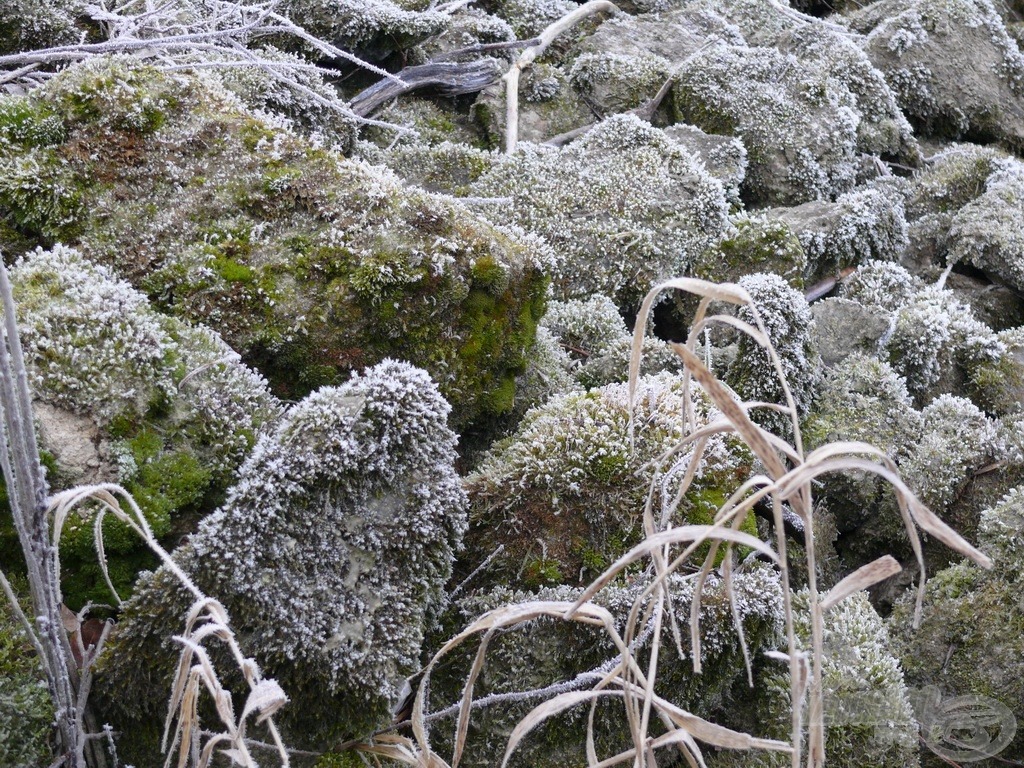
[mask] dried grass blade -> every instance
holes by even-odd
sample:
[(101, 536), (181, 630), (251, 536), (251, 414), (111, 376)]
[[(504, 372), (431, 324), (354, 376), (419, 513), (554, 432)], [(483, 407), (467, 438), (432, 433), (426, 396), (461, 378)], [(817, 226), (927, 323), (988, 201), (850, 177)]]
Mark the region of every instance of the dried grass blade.
[(760, 428), (753, 424), (743, 407), (706, 367), (696, 354), (683, 345), (670, 342), (670, 347), (680, 356), (687, 368), (721, 412), (735, 427), (741, 438), (762, 462), (772, 477), (781, 478), (785, 473), (785, 469), (777, 454), (765, 438)]
[(728, 541), (753, 549), (763, 554), (773, 562), (779, 561), (775, 552), (762, 541), (751, 535), (731, 529), (708, 525), (690, 525), (676, 527), (653, 535), (634, 547), (610, 566), (595, 580), (589, 585), (576, 602), (572, 604), (565, 614), (567, 618), (574, 615), (578, 611), (598, 592), (606, 586), (622, 570), (631, 563), (660, 549), (666, 545), (688, 542), (700, 543), (713, 539)]
[(545, 720), (581, 703), (603, 697), (624, 695), (622, 691), (597, 690), (568, 692), (559, 695), (542, 703), (529, 712), (516, 726), (510, 736), (504, 757), (501, 764), (501, 768), (505, 768), (511, 755), (524, 737), (532, 730)]
[(829, 591), (819, 602), (822, 611), (827, 611), (855, 593), (870, 587), (902, 571), (900, 564), (891, 555), (886, 555), (859, 568), (844, 578)]

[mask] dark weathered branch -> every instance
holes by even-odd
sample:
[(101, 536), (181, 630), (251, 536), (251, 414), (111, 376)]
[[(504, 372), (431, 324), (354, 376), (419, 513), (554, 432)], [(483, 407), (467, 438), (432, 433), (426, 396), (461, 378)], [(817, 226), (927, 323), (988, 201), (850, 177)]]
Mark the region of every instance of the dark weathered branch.
[(391, 79), (379, 81), (357, 95), (349, 104), (353, 112), (360, 117), (368, 117), (390, 100), (414, 90), (429, 88), (445, 96), (453, 96), (477, 92), (498, 81), (502, 73), (502, 65), (495, 58), (486, 58), (466, 63), (438, 62), (405, 68), (398, 73), (399, 83)]

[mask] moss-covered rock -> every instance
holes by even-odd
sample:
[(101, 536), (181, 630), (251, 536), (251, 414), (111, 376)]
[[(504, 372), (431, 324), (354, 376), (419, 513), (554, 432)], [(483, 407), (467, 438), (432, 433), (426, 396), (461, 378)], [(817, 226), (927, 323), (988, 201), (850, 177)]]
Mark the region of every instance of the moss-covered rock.
[(813, 67), (796, 58), (773, 49), (730, 45), (717, 45), (699, 51), (682, 66), (672, 93), (679, 120), (695, 124), (707, 132), (739, 136), (748, 150), (748, 171), (743, 187), (744, 199), (753, 204), (793, 205), (816, 199), (830, 199), (852, 188), (856, 175), (856, 131), (858, 122), (850, 94)]
[[(468, 573), (502, 544), (504, 551), (485, 573), (490, 582), (530, 588), (551, 583), (584, 584), (642, 537), (644, 504), (652, 482), (667, 482), (666, 505), (681, 478), (671, 467), (685, 465), (691, 454), (685, 451), (662, 467), (658, 459), (682, 439), (685, 404), (681, 378), (665, 373), (640, 379), (633, 411), (633, 445), (630, 439), (630, 410), (627, 384), (611, 384), (586, 392), (557, 396), (526, 416), (514, 436), (495, 445), (466, 483), (471, 502), (471, 530), (467, 540), (468, 551), (459, 567)], [(696, 473), (696, 479), (676, 510), (663, 511), (657, 495), (654, 516), (661, 521), (663, 514), (678, 522), (707, 523), (749, 470), (752, 457), (736, 438), (713, 435)], [(713, 418), (716, 413), (703, 393), (693, 387), (698, 426)], [(754, 530), (752, 517), (744, 524), (749, 532)]]
[[(739, 284), (750, 294), (768, 337), (774, 348), (796, 406), (798, 418), (807, 414), (821, 374), (821, 360), (810, 339), (811, 313), (803, 294), (789, 286), (783, 278), (773, 274), (755, 273), (739, 280)], [(749, 336), (743, 333), (739, 340), (737, 355), (723, 377), (743, 400), (786, 405), (785, 392), (768, 352)], [(761, 410), (754, 413), (753, 418), (763, 425), (783, 435), (792, 431), (792, 418), (779, 413)], [(747, 305), (738, 310), (738, 318), (756, 327), (754, 311)]]
[(727, 225), (727, 204), (721, 184), (707, 173), (700, 161), (658, 129), (629, 114), (606, 119), (580, 139), (562, 149), (524, 144), (471, 187), (476, 195), (512, 197), (511, 221), (545, 237), (560, 256), (553, 278), (556, 299), (579, 298), (599, 291), (624, 306), (635, 305), (656, 281), (682, 274), (690, 260), (717, 240)]
[[(887, 364), (869, 356), (854, 354), (825, 371), (812, 412), (804, 422), (803, 435), (807, 449), (812, 450), (836, 441), (862, 441), (877, 447), (898, 463), (906, 460), (923, 429), (923, 417), (913, 406), (904, 380)], [(849, 571), (890, 550), (894, 542), (901, 540), (903, 522), (895, 510), (882, 511), (886, 500), (892, 493), (876, 475), (863, 472), (845, 472), (826, 475), (815, 495), (822, 499), (835, 520), (838, 537), (836, 547)]]
[[(322, 749), (350, 737), (364, 735), (383, 722), (404, 678), (414, 671), (424, 631), (441, 604), (441, 593), (465, 524), (465, 496), (453, 467), (456, 436), (445, 426), (449, 408), (426, 373), (406, 364), (387, 360), (342, 386), (323, 388), (292, 408), (259, 443), (243, 467), (228, 499), (173, 556), (203, 592), (220, 600), (227, 608), (243, 650), (282, 686), (292, 701), (278, 717), (291, 747)], [(146, 578), (122, 613), (104, 669), (103, 694), (107, 713), (130, 738), (133, 754), (144, 755), (155, 746), (146, 739), (150, 723), (162, 719), (177, 654), (168, 638), (178, 632), (193, 600), (165, 568)], [(219, 661), (220, 673), (236, 685), (243, 685), (226, 658)]]
[[(278, 415), (280, 407), (261, 377), (240, 363), (237, 356), (215, 332), (158, 314), (144, 296), (103, 266), (94, 265), (73, 249), (58, 245), (54, 250), (29, 252), (12, 267), (11, 276), (30, 385), (37, 400), (36, 413), (41, 447), (53, 461), (49, 481), (57, 489), (83, 483), (118, 482), (132, 491), (157, 537), (170, 538), (190, 532), (198, 517), (215, 506), (264, 426)], [(113, 601), (98, 567), (90, 511), (69, 518), (62, 540), (64, 601), (76, 610), (90, 600), (101, 604)], [(155, 563), (147, 547), (124, 526), (109, 517), (104, 525), (105, 547), (115, 588), (126, 597), (138, 571)], [(9, 512), (4, 511), (0, 528), (10, 528)]]
[[(494, 637), (488, 650), (484, 671), (474, 688), (474, 696), (534, 690), (576, 679), (580, 675), (591, 674), (616, 657), (618, 651), (599, 628), (551, 619), (541, 619)], [(694, 674), (688, 632), (682, 628), (682, 658), (677, 651), (668, 619), (662, 629), (656, 693), (701, 716), (717, 721), (725, 692), (746, 680), (742, 652), (734, 625), (729, 596), (718, 573), (712, 575), (704, 586), (701, 612), (702, 674)], [(752, 656), (777, 644), (781, 623), (781, 590), (777, 574), (767, 565), (753, 561), (738, 567), (733, 578), (735, 605)], [(508, 763), (519, 768), (552, 768), (585, 763), (588, 706), (581, 705), (546, 722), (526, 737)], [(495, 704), (473, 711), (463, 764), (483, 768), (499, 764), (515, 723), (546, 696)], [(450, 618), (453, 633), (485, 611), (527, 600), (575, 600), (581, 589), (570, 587), (547, 588), (528, 593), (501, 587), (461, 600)], [(595, 747), (600, 760), (631, 747), (628, 723), (620, 699), (613, 698), (597, 705), (595, 725)], [(430, 689), (433, 707), (458, 701), (471, 657), (455, 652), (447, 664), (438, 667)], [(633, 586), (611, 585), (596, 596), (594, 602), (608, 608), (621, 626), (645, 584), (642, 580)], [(673, 576), (667, 580), (671, 602), (676, 616), (689, 616), (694, 577)], [(646, 634), (635, 651), (641, 666), (649, 662), (650, 636)], [(450, 737), (452, 720), (440, 723), (433, 733), (435, 741)], [(675, 765), (675, 755), (666, 750), (658, 754), (659, 764)], [(598, 677), (583, 678), (575, 687), (585, 689), (594, 685)], [(436, 747), (443, 758), (450, 754), (450, 746)], [(652, 731), (660, 727), (652, 717)]]
[[(858, 593), (828, 611), (824, 618), (824, 657), (822, 685), (824, 690), (825, 752), (827, 763), (838, 768), (857, 768), (870, 765), (879, 768), (914, 768), (918, 767), (918, 730), (910, 695), (899, 660), (891, 651), (885, 625), (863, 593)], [(737, 690), (729, 710), (739, 726), (758, 736), (788, 740), (791, 728), (789, 675), (782, 662), (774, 660), (760, 664), (753, 693), (745, 688)], [(764, 751), (738, 752), (721, 751), (707, 759), (710, 768), (729, 768), (733, 766), (782, 768), (790, 764), (788, 756)], [(796, 628), (799, 646), (809, 648), (811, 631), (806, 592), (795, 595)]]
[(907, 224), (904, 214), (902, 197), (896, 189), (875, 183), (839, 196), (834, 203), (815, 201), (792, 208), (772, 208), (765, 214), (786, 224), (797, 236), (805, 251), (807, 263), (803, 275), (809, 282), (838, 274), (843, 269), (872, 260), (897, 261), (908, 243)]
[(52, 762), (51, 740), (54, 718), (54, 711), (43, 670), (23, 627), (4, 597), (0, 601), (0, 764), (13, 768), (33, 768)]
[(1021, 225), (1021, 218), (1024, 213), (1024, 163), (1008, 160), (1002, 162), (985, 181), (984, 192), (961, 208), (954, 216), (949, 233), (949, 261), (965, 263), (981, 270), (992, 278), (1010, 287), (1019, 294), (1024, 290), (1024, 229)]
[(401, 356), (429, 369), (455, 407), (453, 421), (460, 425), (510, 409), (516, 376), (522, 372), (545, 301), (547, 249), (541, 244), (510, 230), (488, 225), (459, 205), (405, 187), (386, 170), (347, 160), (248, 114), (238, 102), (189, 75), (168, 76), (123, 60), (101, 59), (70, 69), (28, 98), (58, 117), (66, 136), (62, 143), (30, 148), (11, 142), (0, 145), (0, 164), (23, 169), (0, 184), (0, 219), (26, 237), (76, 239), (89, 258), (111, 265), (173, 315), (210, 324), (284, 395), (296, 397), (388, 356)]
[(734, 282), (747, 275), (758, 273), (772, 273), (797, 286), (802, 286), (807, 266), (806, 252), (792, 228), (784, 222), (769, 216), (756, 214), (738, 216), (732, 220), (733, 230), (713, 248), (698, 256), (691, 269), (693, 275), (714, 282)]
[(952, 139), (968, 138), (984, 142), (999, 141), (1018, 147), (1024, 139), (1024, 59), (990, 0), (883, 0), (847, 17), (851, 27), (866, 34), (863, 47), (874, 65), (883, 72), (907, 117), (926, 135)]
[[(1020, 577), (1022, 571), (1024, 494), (1018, 488), (981, 514), (980, 547), (993, 559), (994, 569), (988, 572), (971, 563), (956, 564), (934, 575), (928, 582), (920, 629), (911, 628), (914, 604), (911, 593), (897, 606), (889, 620), (894, 646), (906, 672), (908, 683), (921, 689), (936, 688), (940, 702), (960, 696), (977, 697), (974, 708), (995, 716), (979, 735), (973, 760), (996, 754), (1006, 758), (1020, 757), (1024, 744), (1018, 727), (1016, 738), (1008, 745), (1005, 738), (1011, 735), (1013, 718), (1019, 721), (1024, 715), (1021, 703), (1024, 699), (1021, 639), (1024, 635), (1024, 607), (1021, 602)], [(924, 732), (925, 740), (943, 749), (956, 750), (957, 744), (944, 735), (939, 721), (938, 732)], [(949, 755), (965, 760), (973, 759), (964, 745)]]
[[(571, 373), (581, 385), (589, 389), (611, 383), (627, 381), (633, 337), (614, 303), (607, 297), (596, 294), (586, 300), (553, 301), (541, 322), (554, 336), (575, 362)], [(668, 348), (667, 344), (650, 334), (646, 334), (643, 343), (640, 370), (641, 376), (665, 371), (681, 370), (681, 363), (677, 355)]]

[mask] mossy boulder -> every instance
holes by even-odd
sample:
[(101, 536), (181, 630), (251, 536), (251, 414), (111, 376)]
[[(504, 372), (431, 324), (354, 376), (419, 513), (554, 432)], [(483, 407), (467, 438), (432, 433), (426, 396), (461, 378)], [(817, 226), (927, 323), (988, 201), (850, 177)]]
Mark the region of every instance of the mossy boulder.
[(560, 256), (552, 274), (555, 299), (582, 298), (595, 292), (607, 295), (623, 306), (636, 305), (654, 282), (682, 274), (691, 260), (718, 240), (727, 225), (727, 204), (721, 183), (707, 172), (699, 159), (659, 130), (631, 115), (618, 115), (601, 122), (580, 139), (561, 149), (523, 143), (470, 187), (474, 194), (492, 197), (511, 196), (509, 217), (514, 223), (544, 237)]
[[(280, 406), (260, 376), (240, 363), (237, 355), (215, 332), (158, 314), (144, 296), (103, 266), (94, 265), (74, 249), (59, 245), (52, 250), (29, 252), (10, 269), (19, 327), (33, 395), (41, 447), (51, 461), (48, 482), (57, 490), (83, 483), (117, 482), (133, 493), (157, 538), (172, 540), (192, 530), (198, 518), (216, 506), (262, 429), (280, 413)], [(101, 575), (93, 542), (92, 509), (69, 517), (62, 539), (64, 601), (76, 611), (89, 600), (105, 605), (115, 601)], [(104, 524), (105, 548), (114, 585), (125, 598), (139, 570), (155, 564), (147, 547), (122, 524), (109, 517)], [(5, 509), (0, 527), (10, 535), (11, 519)]]
[(0, 184), (0, 221), (24, 238), (75, 240), (88, 258), (111, 266), (154, 299), (160, 308), (187, 320), (207, 323), (267, 377), (279, 394), (294, 398), (389, 356), (400, 356), (428, 369), (455, 407), (453, 422), (459, 425), (508, 410), (544, 307), (549, 250), (513, 230), (489, 225), (456, 203), (407, 188), (385, 169), (350, 161), (249, 114), (234, 98), (187, 74), (167, 75), (125, 60), (98, 59), (66, 71), (24, 101), (48, 122), (56, 119), (64, 135), (20, 130), (31, 139), (0, 142), (0, 167), (22, 169)]
[[(5, 596), (0, 601), (0, 764), (13, 768), (33, 768), (51, 763), (53, 757), (51, 738), (55, 713), (42, 667), (20, 621), (15, 615)], [(27, 605), (22, 609), (29, 610)]]
[[(256, 446), (224, 505), (202, 522), (197, 533), (172, 555), (178, 565), (202, 592), (223, 602), (244, 652), (283, 687), (291, 701), (277, 718), (291, 747), (321, 750), (384, 725), (404, 678), (416, 670), (422, 636), (441, 606), (442, 595), (465, 524), (465, 497), (454, 469), (456, 436), (446, 426), (449, 407), (425, 372), (403, 363), (384, 361), (339, 387), (324, 387), (292, 408)], [(127, 735), (118, 749), (152, 765), (151, 723), (162, 721), (177, 655), (171, 636), (179, 633), (194, 599), (165, 567), (146, 578), (125, 606), (104, 665), (101, 691), (107, 716)], [(239, 691), (245, 687), (231, 659), (211, 649), (225, 683)]]
[(904, 214), (902, 196), (898, 190), (879, 184), (872, 184), (841, 195), (833, 202), (815, 201), (791, 208), (772, 208), (765, 214), (787, 225), (797, 236), (806, 254), (806, 265), (803, 276), (809, 282), (837, 275), (843, 269), (856, 266), (869, 260), (897, 261), (908, 243), (907, 224)]
[(949, 261), (963, 263), (979, 269), (992, 279), (1004, 284), (1019, 294), (1024, 290), (1024, 229), (1021, 225), (1021, 218), (1024, 213), (1024, 164), (1014, 160), (1004, 160), (985, 181), (984, 192), (961, 208), (953, 218), (949, 232)]
[(731, 219), (734, 229), (713, 248), (700, 255), (693, 264), (691, 271), (694, 276), (714, 282), (734, 282), (747, 275), (758, 273), (771, 273), (779, 276), (795, 286), (802, 286), (808, 263), (806, 253), (797, 235), (787, 223), (763, 214), (741, 214)]
[[(529, 588), (550, 584), (584, 584), (643, 537), (643, 510), (652, 482), (667, 482), (665, 504), (672, 498), (680, 478), (671, 467), (690, 458), (686, 450), (662, 467), (660, 457), (682, 439), (685, 401), (682, 378), (664, 373), (641, 378), (636, 393), (631, 444), (628, 385), (610, 384), (590, 391), (557, 396), (527, 414), (514, 435), (494, 446), (466, 482), (471, 504), (471, 527), (460, 569), (468, 573), (502, 544), (504, 550), (485, 572), (489, 582)], [(660, 492), (655, 496), (654, 519), (669, 519), (678, 523), (710, 523), (717, 509), (744, 479), (753, 462), (750, 453), (736, 438), (719, 435), (711, 437), (692, 486), (675, 509), (662, 509)], [(717, 413), (701, 390), (692, 387), (698, 426), (712, 419)], [(754, 532), (754, 520), (748, 517), (744, 530)]]
[(913, 629), (914, 596), (910, 593), (896, 607), (888, 622), (895, 649), (902, 662), (909, 684), (927, 691), (934, 687), (939, 702), (923, 702), (932, 705), (932, 722), (942, 712), (942, 703), (959, 696), (974, 697), (974, 708), (989, 715), (989, 726), (979, 733), (973, 757), (963, 745), (958, 753), (956, 743), (943, 735), (940, 721), (936, 733), (929, 729), (922, 734), (927, 742), (949, 751), (948, 755), (965, 761), (993, 755), (1013, 759), (1024, 755), (1024, 741), (1018, 727), (1011, 743), (1013, 721), (1024, 717), (1024, 695), (1021, 639), (1024, 635), (1024, 606), (1021, 601), (1020, 576), (1022, 571), (1024, 495), (1018, 487), (980, 515), (980, 548), (993, 559), (994, 569), (988, 572), (971, 563), (958, 563), (934, 575), (928, 582), (920, 628)]
[(757, 205), (796, 205), (816, 199), (832, 199), (852, 188), (856, 179), (858, 117), (852, 94), (818, 68), (778, 49), (722, 44), (701, 49), (681, 66), (672, 93), (676, 120), (693, 124), (710, 133), (738, 136), (747, 148), (748, 170), (742, 189), (745, 202)]
[[(861, 592), (833, 607), (824, 617), (824, 654), (822, 676), (824, 696), (825, 753), (828, 765), (844, 768), (858, 768), (868, 765), (879, 768), (916, 768), (920, 765), (918, 753), (918, 729), (911, 695), (897, 656), (892, 651), (884, 622)], [(789, 740), (791, 731), (789, 673), (780, 660), (758, 660), (754, 689), (737, 686), (729, 702), (730, 725), (761, 737)], [(791, 764), (788, 755), (764, 751), (732, 752), (724, 750), (708, 757), (708, 768), (770, 768), (782, 768)], [(806, 591), (794, 595), (795, 626), (799, 647), (809, 650), (811, 630)]]
[(1024, 140), (1024, 58), (991, 0), (882, 0), (846, 17), (848, 25), (865, 35), (862, 46), (874, 65), (883, 73), (905, 114), (923, 135), (952, 139), (966, 139), (984, 142), (1000, 141), (1019, 148)]

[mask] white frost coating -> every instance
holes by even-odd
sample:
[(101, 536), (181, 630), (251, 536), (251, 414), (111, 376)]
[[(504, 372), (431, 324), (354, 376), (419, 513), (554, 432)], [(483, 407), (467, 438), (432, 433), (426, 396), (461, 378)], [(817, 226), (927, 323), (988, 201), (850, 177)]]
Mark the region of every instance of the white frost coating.
[[(426, 373), (407, 364), (387, 360), (341, 386), (322, 388), (291, 409), (269, 435), (262, 437), (239, 472), (240, 479), (221, 508), (205, 519), (186, 547), (175, 555), (208, 594), (217, 594), (231, 613), (234, 625), (249, 638), (246, 648), (287, 690), (300, 717), (314, 729), (335, 727), (348, 716), (371, 721), (344, 727), (370, 727), (416, 666), (427, 614), (436, 610), (466, 523), (466, 500), (454, 467), (456, 437), (445, 424), (450, 408)], [(356, 715), (336, 712), (339, 699), (367, 710)], [(143, 590), (136, 601), (167, 599)], [(152, 631), (139, 625), (125, 629), (129, 634)], [(315, 690), (305, 687), (315, 678)]]

